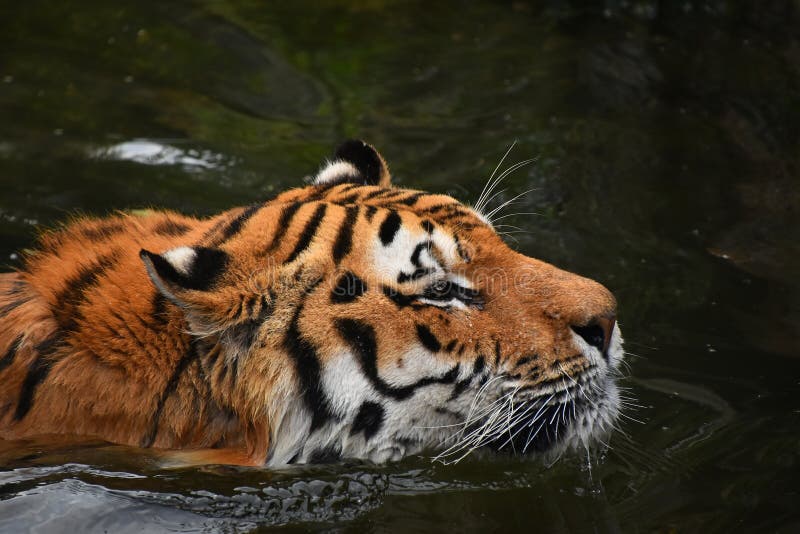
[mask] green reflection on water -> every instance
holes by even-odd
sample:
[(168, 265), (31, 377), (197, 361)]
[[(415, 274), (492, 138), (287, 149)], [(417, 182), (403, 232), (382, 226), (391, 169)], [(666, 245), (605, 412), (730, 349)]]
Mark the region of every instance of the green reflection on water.
[[(399, 183), (474, 200), (504, 149), (515, 139), (514, 161), (536, 156), (538, 162), (511, 175), (501, 201), (532, 188), (510, 211), (537, 214), (508, 217), (509, 242), (522, 251), (602, 281), (617, 294), (632, 367), (631, 393), (644, 408), (632, 408), (620, 434), (589, 473), (584, 459), (570, 458), (548, 470), (537, 464), (474, 461), (452, 468), (431, 467), (424, 458), (375, 471), (396, 481), (350, 519), (340, 515), (305, 524), (287, 514), (290, 526), (386, 530), (431, 530), (446, 522), (467, 530), (529, 530), (533, 524), (547, 531), (791, 530), (798, 526), (797, 489), (800, 301), (800, 42), (796, 34), (800, 13), (796, 2), (598, 2), (580, 6), (566, 1), (495, 3), (324, 2), (265, 5), (261, 2), (48, 2), (0, 5), (0, 259), (13, 267), (18, 250), (31, 245), (38, 225), (50, 225), (76, 212), (102, 214), (117, 209), (164, 206), (202, 215), (254, 200), (302, 181), (345, 136), (365, 137), (384, 151)], [(186, 494), (203, 490), (230, 497), (238, 486), (270, 487), (274, 475), (249, 472), (161, 472), (131, 461), (125, 449), (58, 451), (37, 447), (5, 465), (18, 468), (76, 462), (149, 476), (145, 479), (107, 481), (83, 468), (48, 478), (36, 471), (26, 483), (0, 485), (4, 500), (43, 481), (70, 477), (118, 490)], [(360, 469), (345, 466), (332, 472), (282, 475), (287, 482), (354, 476)]]

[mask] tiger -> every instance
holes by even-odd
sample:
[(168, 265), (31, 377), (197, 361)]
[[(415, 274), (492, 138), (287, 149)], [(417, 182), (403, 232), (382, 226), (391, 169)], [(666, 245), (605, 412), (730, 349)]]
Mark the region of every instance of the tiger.
[(449, 196), (394, 186), (384, 156), (363, 140), (345, 141), (306, 183), (263, 201), (203, 218), (156, 210), (121, 212), (99, 218), (81, 216), (43, 233), (16, 270), (0, 274), (0, 440), (22, 440), (42, 436), (83, 437), (155, 451), (184, 453), (191, 462), (266, 467), (357, 460), (379, 464), (426, 453), (447, 464), (475, 452), (523, 457), (552, 454), (596, 443), (611, 432), (622, 409), (617, 379), (623, 353), (614, 297), (602, 284), (512, 250), (482, 212)]

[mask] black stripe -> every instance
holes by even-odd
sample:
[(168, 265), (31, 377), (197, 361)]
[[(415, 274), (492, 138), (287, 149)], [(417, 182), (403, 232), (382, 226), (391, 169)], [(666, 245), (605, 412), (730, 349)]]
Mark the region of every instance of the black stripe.
[(62, 329), (66, 331), (74, 331), (77, 326), (78, 314), (77, 309), (86, 299), (87, 290), (99, 283), (99, 278), (106, 270), (110, 268), (118, 261), (119, 251), (115, 251), (109, 254), (99, 257), (95, 262), (88, 266), (81, 266), (77, 274), (67, 279), (64, 283), (64, 287), (55, 297), (54, 311), (58, 322)]
[(178, 237), (183, 235), (189, 231), (191, 227), (185, 224), (174, 221), (170, 219), (165, 219), (156, 224), (153, 229), (156, 234), (169, 237)]
[(321, 204), (317, 206), (311, 218), (307, 223), (302, 232), (294, 249), (284, 263), (290, 263), (296, 259), (301, 253), (307, 249), (314, 237), (325, 215), (327, 207), (327, 204)]
[(439, 377), (427, 377), (407, 386), (395, 387), (388, 384), (380, 378), (377, 367), (377, 343), (374, 328), (367, 323), (347, 318), (335, 319), (336, 327), (343, 340), (350, 345), (353, 352), (357, 354), (363, 372), (378, 392), (384, 395), (399, 400), (407, 399), (419, 388), (432, 384), (439, 384), (453, 383), (458, 374), (459, 368), (459, 363)]
[(417, 335), (423, 346), (432, 352), (439, 352), (442, 348), (440, 342), (432, 332), (425, 326), (417, 323), (416, 328)]
[(358, 216), (359, 210), (358, 206), (347, 206), (345, 217), (341, 225), (335, 242), (332, 251), (335, 264), (338, 265), (345, 256), (350, 253), (352, 246), (352, 235), (354, 226)]
[(382, 223), (379, 230), (380, 239), (384, 246), (388, 246), (393, 240), (401, 225), (402, 221), (400, 216), (397, 212), (392, 210), (389, 213), (386, 218)]
[(464, 249), (462, 243), (456, 234), (452, 236), (456, 244), (457, 252), (464, 262), (468, 263), (472, 260), (468, 252)]
[(563, 386), (568, 385), (572, 382), (567, 378), (561, 374), (555, 377), (546, 379), (536, 383), (530, 389), (540, 389), (552, 386)]
[(352, 302), (361, 296), (367, 291), (367, 284), (357, 276), (351, 272), (345, 272), (339, 279), (331, 294), (331, 302), (335, 304), (340, 304)]
[(22, 385), (18, 398), (18, 402), (14, 417), (15, 421), (20, 421), (25, 417), (32, 407), (35, 394), (38, 387), (46, 378), (50, 372), (52, 363), (50, 357), (60, 346), (64, 336), (63, 332), (56, 332), (34, 347), (37, 353), (36, 358), (29, 364), (28, 371)]
[(439, 221), (443, 221), (456, 218), (467, 217), (474, 217), (470, 213), (462, 209), (456, 208), (449, 213), (437, 217)]
[(31, 297), (27, 296), (22, 298), (21, 298), (10, 303), (0, 308), (0, 318), (4, 317), (20, 306), (31, 300)]
[(448, 400), (452, 400), (456, 398), (462, 394), (470, 385), (474, 377), (471, 376), (467, 378), (456, 383), (450, 396)]
[(388, 193), (396, 194), (399, 190), (391, 188), (378, 188), (365, 195), (362, 199), (362, 201), (368, 201), (373, 199), (379, 196), (384, 195)]
[(385, 417), (385, 410), (381, 404), (369, 401), (365, 401), (361, 405), (351, 427), (350, 435), (353, 436), (363, 431), (366, 442), (379, 431), (383, 424)]
[(280, 244), (282, 239), (285, 235), (290, 225), (292, 220), (297, 212), (303, 204), (301, 203), (294, 203), (284, 207), (281, 211), (281, 215), (277, 224), (275, 234), (270, 245), (267, 250), (267, 253), (274, 251)]
[(202, 241), (206, 241), (219, 232), (222, 227), (226, 225), (228, 221), (226, 219), (222, 218), (215, 223), (210, 229), (205, 232), (203, 236)]
[(434, 244), (430, 241), (426, 241), (422, 243), (420, 243), (416, 246), (410, 258), (411, 263), (416, 267), (422, 267), (419, 259), (422, 251), (426, 249), (430, 249)]
[(422, 227), (427, 233), (432, 234), (435, 229), (435, 225), (429, 220), (428, 219), (424, 219), (420, 222)]
[(420, 308), (424, 306), (413, 303), (418, 299), (415, 295), (406, 295), (399, 291), (389, 286), (383, 286), (383, 291), (384, 295), (395, 303), (399, 308), (403, 308), (409, 306), (413, 308)]
[[(248, 318), (243, 320), (228, 328), (226, 332), (228, 343), (232, 345), (238, 345), (241, 353), (246, 354), (250, 351), (264, 323), (274, 311), (274, 306), (271, 305), (264, 296), (254, 295), (246, 302)], [(255, 315), (255, 308), (260, 299), (261, 307)], [(234, 361), (238, 369), (238, 360)]]
[(335, 417), (332, 411), (321, 381), (321, 368), (317, 352), (313, 345), (301, 335), (299, 328), (299, 319), (303, 309), (302, 303), (297, 309), (286, 332), (283, 345), (285, 349), (289, 354), (294, 364), (306, 406), (313, 416), (309, 432), (312, 432), (323, 426), (327, 421)]
[(374, 216), (378, 210), (375, 206), (369, 205), (366, 208), (365, 219), (366, 217), (367, 222), (371, 222)]
[(412, 206), (422, 197), (426, 195), (426, 193), (418, 192), (419, 193), (414, 193), (402, 199), (395, 200), (391, 203), (396, 204), (402, 204)]
[(235, 307), (230, 307), (226, 315), (234, 321), (240, 319), (245, 305), (244, 298), (245, 300), (245, 295), (240, 294), (238, 299), (236, 301)]
[(82, 236), (94, 242), (104, 240), (112, 237), (117, 234), (121, 233), (126, 227), (119, 221), (107, 221), (93, 226), (82, 228), (78, 231)]
[(12, 343), (8, 348), (6, 353), (0, 361), (0, 372), (12, 364), (17, 352), (22, 344), (23, 338), (23, 334), (20, 334)]
[(320, 200), (324, 197), (333, 189), (338, 187), (342, 185), (342, 181), (335, 181), (319, 185), (315, 185), (315, 191), (303, 199), (299, 199), (301, 203), (308, 203)]
[(358, 188), (360, 189), (364, 187), (364, 184), (356, 183), (347, 183), (338, 189), (337, 194), (343, 194), (353, 189)]
[(484, 356), (480, 355), (479, 355), (475, 361), (474, 363), (473, 370), (473, 374), (478, 374), (482, 372), (484, 370), (485, 366), (485, 360)]
[(420, 212), (431, 214), (447, 209), (452, 209), (461, 205), (456, 202), (450, 202), (446, 203), (439, 204), (425, 208)]
[(531, 361), (531, 358), (526, 356), (521, 358), (516, 362), (515, 367), (516, 368), (518, 368), (522, 366)]
[(140, 447), (148, 447), (152, 446), (156, 438), (162, 413), (166, 402), (169, 397), (177, 388), (181, 377), (191, 363), (198, 358), (198, 352), (197, 345), (199, 341), (195, 338), (191, 338), (186, 351), (177, 364), (165, 387), (162, 391), (159, 397), (156, 409), (151, 419), (150, 428), (148, 432), (142, 439), (140, 443)]
[(452, 340), (445, 346), (444, 350), (447, 352), (453, 352), (457, 344), (457, 340), (453, 339), (455, 340)]
[(386, 188), (378, 194), (371, 197), (380, 201), (380, 202), (384, 202), (389, 200), (395, 197), (400, 196), (406, 194), (406, 190), (402, 189)]
[(351, 204), (353, 203), (360, 198), (360, 193), (356, 192), (337, 200), (336, 201), (337, 204)]
[(253, 318), (255, 310), (255, 306), (263, 296), (257, 294), (248, 296), (245, 308), (246, 318)]
[(237, 216), (223, 227), (218, 238), (212, 239), (210, 246), (217, 247), (237, 235), (243, 228), (246, 223), (260, 210), (263, 205), (261, 202), (247, 207)]
[(426, 276), (435, 272), (435, 269), (427, 268), (419, 268), (410, 274), (402, 272), (399, 273), (397, 279), (398, 283), (405, 283), (411, 281), (413, 281)]

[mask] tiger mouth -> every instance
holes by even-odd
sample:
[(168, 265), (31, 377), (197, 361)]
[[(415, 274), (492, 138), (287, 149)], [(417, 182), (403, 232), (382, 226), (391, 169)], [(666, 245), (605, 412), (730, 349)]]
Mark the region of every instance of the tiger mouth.
[(562, 402), (548, 403), (541, 403), (541, 398), (525, 403), (519, 410), (522, 415), (512, 416), (512, 420), (501, 434), (488, 442), (483, 446), (496, 453), (509, 453), (515, 455), (523, 455), (541, 453), (551, 449), (559, 441), (559, 437), (565, 436), (577, 417), (576, 412), (580, 403), (576, 398)]
[[(535, 455), (555, 450), (563, 450), (580, 443), (587, 445), (597, 436), (608, 430), (608, 421), (613, 421), (617, 415), (616, 384), (609, 377), (595, 376), (550, 393), (519, 400), (504, 416), (493, 423), (500, 428), (490, 438), (480, 445), (495, 453), (522, 456)], [(486, 425), (486, 421), (482, 421), (480, 425)]]
[(456, 463), (473, 451), (486, 450), (496, 454), (515, 456), (532, 456), (557, 450), (563, 450), (580, 443), (588, 444), (594, 437), (607, 430), (608, 422), (615, 420), (617, 411), (616, 388), (614, 380), (602, 373), (595, 372), (586, 374), (561, 387), (533, 391), (527, 388), (515, 387), (489, 405), (486, 409), (468, 418), (462, 430), (447, 443), (448, 447), (433, 459), (446, 464)]

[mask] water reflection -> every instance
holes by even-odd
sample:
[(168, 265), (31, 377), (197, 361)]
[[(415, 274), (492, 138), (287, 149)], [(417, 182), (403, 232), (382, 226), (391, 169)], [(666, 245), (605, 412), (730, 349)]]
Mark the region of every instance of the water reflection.
[(231, 166), (235, 164), (223, 155), (209, 150), (199, 150), (191, 148), (185, 150), (156, 141), (144, 139), (137, 139), (116, 144), (106, 147), (90, 151), (88, 157), (92, 158), (123, 161), (130, 161), (147, 165), (180, 165), (185, 167), (187, 171), (191, 171), (195, 167), (203, 169), (217, 169)]
[[(216, 520), (200, 515), (182, 511), (172, 506), (165, 506), (149, 502), (142, 502), (118, 492), (111, 492), (101, 486), (85, 483), (71, 478), (58, 482), (40, 485), (32, 489), (18, 492), (14, 497), (0, 502), (0, 530), (7, 532), (61, 533), (66, 532), (106, 532), (139, 533), (143, 531), (158, 532), (207, 532), (225, 525), (223, 521)], [(230, 527), (230, 531), (241, 530)]]

